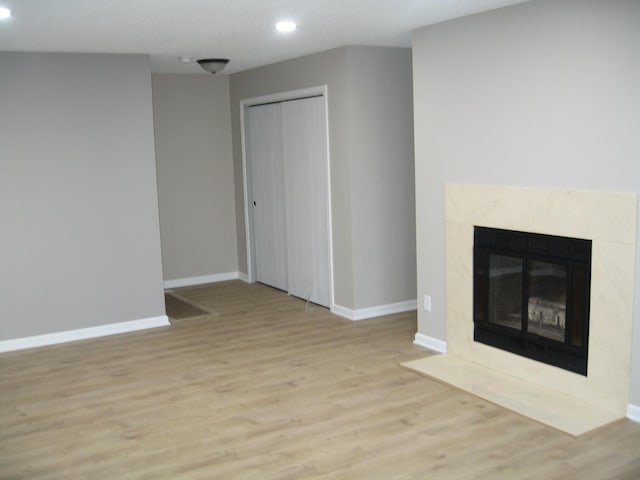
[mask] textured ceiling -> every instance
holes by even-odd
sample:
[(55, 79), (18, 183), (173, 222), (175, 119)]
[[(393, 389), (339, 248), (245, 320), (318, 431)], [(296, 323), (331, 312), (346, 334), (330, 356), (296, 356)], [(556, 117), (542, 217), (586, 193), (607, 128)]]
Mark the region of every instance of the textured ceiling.
[[(410, 46), (411, 31), (418, 27), (525, 1), (521, 0), (63, 0), (0, 0), (0, 5), (11, 8), (14, 17), (0, 23), (0, 51), (138, 53), (151, 54), (152, 71), (159, 73), (201, 73), (197, 64), (184, 65), (176, 57), (224, 57), (232, 59), (223, 73), (231, 73), (344, 45)], [(275, 21), (288, 18), (298, 23), (298, 29), (293, 34), (283, 35), (274, 30)]]

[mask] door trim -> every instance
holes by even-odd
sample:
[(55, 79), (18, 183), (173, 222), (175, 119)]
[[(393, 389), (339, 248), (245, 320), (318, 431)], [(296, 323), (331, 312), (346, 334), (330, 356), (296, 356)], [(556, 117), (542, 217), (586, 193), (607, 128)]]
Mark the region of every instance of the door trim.
[(244, 210), (246, 239), (247, 273), (249, 283), (254, 283), (256, 279), (254, 229), (249, 207), (253, 201), (251, 189), (247, 187), (251, 186), (251, 171), (247, 160), (246, 125), (246, 110), (252, 106), (268, 103), (299, 99), (311, 96), (322, 96), (325, 104), (325, 129), (327, 165), (326, 171), (328, 204), (327, 213), (327, 223), (329, 259), (330, 293), (330, 308), (335, 307), (334, 284), (333, 250), (332, 211), (331, 164), (330, 149), (329, 126), (328, 91), (327, 84), (308, 88), (282, 92), (244, 99), (240, 99), (240, 125), (244, 199)]

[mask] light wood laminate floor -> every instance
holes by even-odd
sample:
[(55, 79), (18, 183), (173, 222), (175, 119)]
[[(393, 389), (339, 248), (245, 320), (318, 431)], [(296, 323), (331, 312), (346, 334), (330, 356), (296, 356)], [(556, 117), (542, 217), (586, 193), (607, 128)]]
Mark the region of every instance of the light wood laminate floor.
[(176, 321), (169, 327), (0, 355), (0, 479), (15, 479), (317, 479), (640, 479), (640, 425), (626, 419), (576, 439), (465, 393), (417, 375), (401, 367), (399, 363), (429, 354), (412, 343), (416, 328), (415, 312), (355, 322), (342, 319), (315, 305), (306, 312), (304, 302), (268, 287), (236, 281), (175, 290), (178, 295), (210, 313), (205, 317)]

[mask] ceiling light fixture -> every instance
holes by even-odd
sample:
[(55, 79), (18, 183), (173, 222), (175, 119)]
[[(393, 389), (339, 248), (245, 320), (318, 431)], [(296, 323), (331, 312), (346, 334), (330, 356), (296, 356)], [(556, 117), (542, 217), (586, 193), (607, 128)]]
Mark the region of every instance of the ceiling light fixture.
[(197, 63), (206, 71), (213, 74), (220, 72), (227, 64), (229, 61), (228, 59), (218, 58), (211, 58), (209, 59), (203, 59), (197, 60)]
[(11, 10), (5, 7), (0, 7), (0, 19), (6, 19), (11, 17)]
[(292, 21), (281, 21), (277, 23), (276, 24), (276, 28), (279, 32), (284, 33), (289, 33), (295, 31), (297, 27), (296, 23)]

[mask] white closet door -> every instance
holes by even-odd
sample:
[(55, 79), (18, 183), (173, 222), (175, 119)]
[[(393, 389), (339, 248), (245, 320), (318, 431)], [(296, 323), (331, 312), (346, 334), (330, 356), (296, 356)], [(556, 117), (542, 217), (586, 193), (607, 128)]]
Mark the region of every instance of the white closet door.
[(288, 270), (289, 293), (321, 305), (330, 306), (330, 278), (329, 259), (327, 150), (325, 115), (325, 103), (323, 97), (316, 97), (282, 102), (282, 129), (286, 203), (287, 258)]
[(269, 104), (248, 108), (248, 142), (253, 198), (253, 219), (256, 269), (256, 277), (259, 282), (287, 291), (288, 287), (285, 189), (283, 163), (281, 104)]

